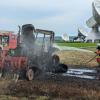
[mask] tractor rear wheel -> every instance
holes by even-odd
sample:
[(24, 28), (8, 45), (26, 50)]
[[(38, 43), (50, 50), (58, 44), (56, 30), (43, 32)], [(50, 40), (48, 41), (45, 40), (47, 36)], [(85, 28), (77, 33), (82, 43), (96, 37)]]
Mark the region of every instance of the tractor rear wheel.
[(34, 78), (35, 73), (34, 72), (32, 69), (28, 69), (26, 73), (26, 76), (29, 81), (33, 80)]

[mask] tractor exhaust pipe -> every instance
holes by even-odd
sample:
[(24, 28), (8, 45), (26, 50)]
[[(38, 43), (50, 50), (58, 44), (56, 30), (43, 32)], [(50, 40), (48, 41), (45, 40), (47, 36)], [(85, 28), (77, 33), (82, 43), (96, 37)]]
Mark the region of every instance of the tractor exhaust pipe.
[(33, 44), (35, 40), (35, 34), (34, 36), (35, 29), (33, 25), (31, 24), (26, 24), (22, 26), (22, 30), (21, 35), (23, 39), (23, 42), (28, 46), (31, 42)]
[(21, 28), (18, 24), (19, 32), (18, 30), (17, 42), (17, 47), (21, 46), (20, 45), (20, 40), (21, 42), (20, 36)]

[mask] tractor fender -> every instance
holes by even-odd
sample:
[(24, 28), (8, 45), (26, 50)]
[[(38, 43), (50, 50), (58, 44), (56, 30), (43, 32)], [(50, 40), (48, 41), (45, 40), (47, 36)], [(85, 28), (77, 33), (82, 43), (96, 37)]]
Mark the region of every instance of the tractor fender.
[(52, 61), (53, 65), (58, 65), (60, 62), (60, 58), (57, 54), (53, 54), (52, 57)]

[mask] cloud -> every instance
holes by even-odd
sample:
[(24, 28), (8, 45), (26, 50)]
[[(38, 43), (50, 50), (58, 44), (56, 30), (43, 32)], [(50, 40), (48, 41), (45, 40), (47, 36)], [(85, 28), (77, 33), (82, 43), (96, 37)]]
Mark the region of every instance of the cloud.
[(0, 27), (5, 28), (10, 27), (8, 28), (13, 30), (17, 29), (13, 27), (17, 27), (15, 26), (25, 24), (27, 23), (31, 23), (35, 25), (36, 27), (50, 29), (50, 30), (54, 30), (58, 35), (61, 35), (61, 33), (68, 32), (66, 33), (72, 34), (76, 34), (77, 32), (77, 27), (81, 25), (84, 25), (86, 20), (90, 17), (91, 17), (92, 13), (91, 4), (92, 4), (92, 0), (41, 0), (43, 1), (39, 0), (2, 0), (0, 4)]

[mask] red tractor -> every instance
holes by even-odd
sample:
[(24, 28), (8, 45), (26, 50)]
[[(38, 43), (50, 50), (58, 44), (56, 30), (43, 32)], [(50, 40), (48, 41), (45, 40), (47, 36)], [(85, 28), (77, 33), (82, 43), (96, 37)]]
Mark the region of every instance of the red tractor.
[[(59, 56), (55, 55), (54, 52), (57, 49), (53, 47), (54, 39), (54, 32), (52, 31), (37, 29), (36, 30), (32, 24), (27, 24), (22, 26), (22, 29), (20, 28), (17, 38), (17, 44), (16, 48), (10, 48), (6, 54), (5, 52), (5, 54), (1, 60), (2, 60), (1, 72), (3, 77), (8, 77), (9, 75), (13, 77), (22, 78), (27, 78), (29, 80), (33, 80), (35, 76), (39, 75), (41, 71), (42, 72), (52, 72), (56, 73), (61, 72), (66, 72), (67, 70), (67, 66), (63, 64), (60, 64), (60, 61)], [(1, 53), (2, 55), (2, 51), (1, 49)]]

